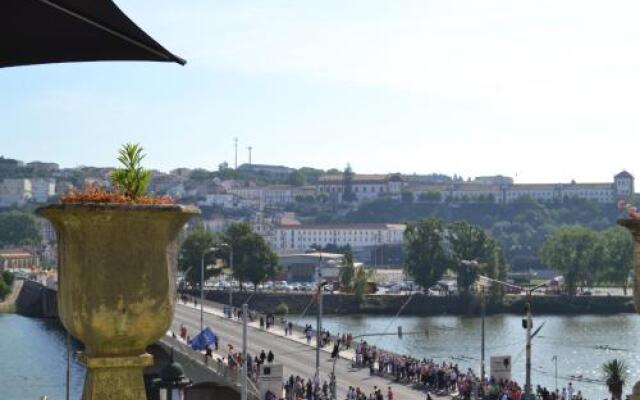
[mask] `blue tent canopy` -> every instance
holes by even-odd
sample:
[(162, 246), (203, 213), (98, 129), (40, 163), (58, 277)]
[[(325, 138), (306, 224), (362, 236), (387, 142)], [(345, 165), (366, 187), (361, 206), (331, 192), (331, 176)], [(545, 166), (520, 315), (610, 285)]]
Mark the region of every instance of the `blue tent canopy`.
[(217, 343), (218, 339), (212, 330), (208, 327), (205, 327), (199, 334), (192, 338), (191, 344), (192, 350), (202, 350), (206, 348), (206, 346), (211, 345)]

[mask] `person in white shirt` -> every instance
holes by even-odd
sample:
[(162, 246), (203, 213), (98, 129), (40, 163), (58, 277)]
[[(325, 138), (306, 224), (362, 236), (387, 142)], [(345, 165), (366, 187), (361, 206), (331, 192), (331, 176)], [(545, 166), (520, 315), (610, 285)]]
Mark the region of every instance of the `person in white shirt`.
[(573, 399), (574, 387), (572, 386), (572, 382), (569, 382), (568, 386), (567, 391), (568, 400), (572, 400)]

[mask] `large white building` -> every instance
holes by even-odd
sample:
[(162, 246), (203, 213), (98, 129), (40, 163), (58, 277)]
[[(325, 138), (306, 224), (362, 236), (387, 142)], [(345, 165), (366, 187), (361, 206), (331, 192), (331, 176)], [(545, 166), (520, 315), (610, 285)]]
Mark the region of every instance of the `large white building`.
[(380, 175), (362, 175), (354, 174), (351, 179), (345, 179), (344, 173), (334, 175), (325, 175), (320, 177), (316, 185), (316, 189), (317, 193), (326, 195), (330, 198), (339, 202), (343, 201), (344, 193), (350, 190), (358, 202), (369, 200), (373, 200), (384, 197), (399, 198), (404, 186), (404, 180), (400, 174)]
[(287, 185), (273, 185), (271, 186), (257, 186), (239, 187), (228, 189), (227, 192), (236, 196), (241, 199), (246, 200), (252, 203), (257, 207), (261, 209), (265, 207), (276, 207), (286, 205), (295, 201), (296, 196), (302, 196), (315, 193), (313, 188), (291, 186)]
[(267, 231), (262, 230), (263, 235), (274, 251), (281, 254), (310, 249), (313, 246), (325, 246), (330, 245), (343, 246), (348, 245), (354, 248), (371, 247), (383, 245), (397, 245), (403, 243), (403, 236), (406, 226), (402, 224), (367, 223), (359, 224), (337, 224), (317, 225), (273, 226)]
[(31, 199), (32, 192), (31, 181), (28, 179), (18, 178), (20, 179), (3, 179), (0, 183), (0, 207), (21, 206)]
[(55, 196), (56, 192), (56, 181), (53, 179), (31, 179), (31, 200), (36, 203), (46, 203), (50, 197)]
[(614, 203), (621, 199), (629, 199), (634, 193), (634, 177), (626, 171), (622, 171), (614, 176), (613, 182), (605, 183), (579, 183), (573, 182), (565, 184), (500, 184), (484, 184), (476, 182), (458, 182), (449, 184), (427, 185), (414, 185), (406, 188), (414, 193), (416, 200), (420, 201), (421, 193), (439, 193), (439, 201), (480, 201), (500, 203), (510, 203), (520, 198), (527, 197), (540, 201), (561, 201), (572, 198), (579, 198), (591, 200), (605, 204)]

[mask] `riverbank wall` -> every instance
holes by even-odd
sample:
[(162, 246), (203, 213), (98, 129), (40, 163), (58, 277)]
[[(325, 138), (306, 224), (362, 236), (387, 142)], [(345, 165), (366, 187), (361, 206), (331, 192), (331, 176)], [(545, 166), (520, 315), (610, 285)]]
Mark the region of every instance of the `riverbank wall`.
[(18, 296), (21, 291), (23, 285), (23, 281), (19, 280), (14, 280), (11, 289), (11, 293), (3, 300), (5, 301), (0, 302), (0, 313), (15, 313), (16, 309), (15, 303)]
[(37, 282), (25, 280), (15, 302), (15, 312), (24, 316), (38, 318), (58, 318), (57, 299), (57, 292), (53, 289), (44, 286)]
[[(474, 299), (468, 300), (453, 296), (427, 296), (420, 294), (414, 294), (409, 302), (409, 295), (367, 295), (361, 303), (357, 302), (354, 295), (346, 294), (323, 294), (323, 314), (332, 315), (368, 314), (375, 315), (395, 315), (404, 306), (401, 314), (419, 316), (446, 315), (480, 315), (480, 302)], [(631, 313), (635, 312), (631, 296), (532, 296), (531, 305), (536, 314), (565, 315)], [(313, 294), (297, 293), (269, 293), (233, 292), (233, 306), (239, 307), (248, 300), (249, 308), (262, 312), (274, 312), (278, 305), (284, 303), (291, 314), (299, 314), (305, 312), (312, 314), (316, 312), (316, 305), (312, 300)], [(487, 314), (504, 313), (523, 314), (526, 300), (523, 296), (507, 295), (501, 304), (493, 303), (487, 304)], [(221, 291), (205, 291), (205, 299), (224, 304), (229, 304), (229, 292)], [(191, 290), (184, 293), (199, 298), (201, 292)]]

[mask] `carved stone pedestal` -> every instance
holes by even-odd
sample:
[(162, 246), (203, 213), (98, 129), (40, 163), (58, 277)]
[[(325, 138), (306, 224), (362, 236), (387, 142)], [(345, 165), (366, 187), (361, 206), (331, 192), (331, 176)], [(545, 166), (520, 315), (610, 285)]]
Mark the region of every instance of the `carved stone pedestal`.
[(87, 367), (87, 375), (84, 388), (83, 399), (88, 400), (100, 399), (101, 400), (138, 400), (146, 398), (145, 387), (143, 377), (143, 369), (148, 366), (153, 365), (153, 357), (149, 354), (142, 354), (144, 355), (129, 357), (89, 357), (82, 355), (80, 359)]

